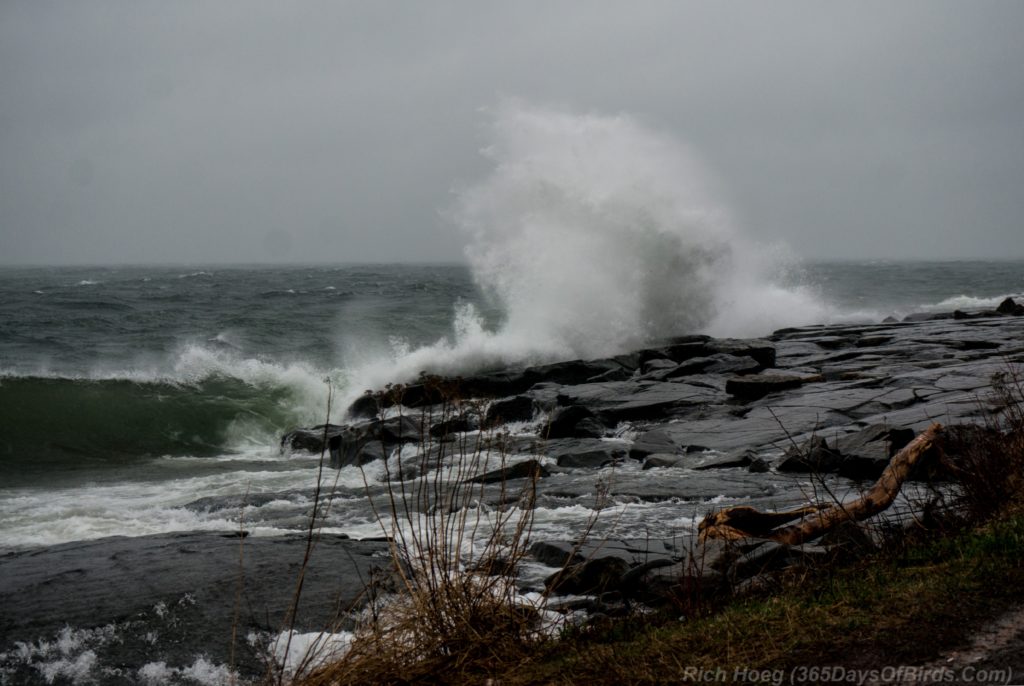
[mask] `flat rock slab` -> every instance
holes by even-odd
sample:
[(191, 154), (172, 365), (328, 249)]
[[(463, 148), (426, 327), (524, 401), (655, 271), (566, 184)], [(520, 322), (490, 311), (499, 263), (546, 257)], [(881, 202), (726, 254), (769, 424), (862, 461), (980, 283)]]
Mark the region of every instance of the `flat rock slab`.
[[(118, 638), (95, 648), (101, 665), (139, 665), (162, 661), (173, 667), (190, 666), (200, 654), (214, 664), (229, 664), (233, 626), (236, 630), (235, 667), (242, 675), (261, 675), (264, 668), (257, 650), (244, 639), (250, 631), (279, 633), (294, 595), (306, 544), (304, 536), (273, 538), (241, 538), (228, 534), (192, 532), (131, 538), (120, 537), (78, 542), (0, 556), (0, 654), (13, 650), (15, 642), (51, 641), (65, 625), (77, 630), (113, 626)], [(386, 542), (355, 541), (325, 534), (318, 542), (305, 575), (296, 628), (318, 632), (360, 599), (372, 570), (392, 568)], [(120, 682), (113, 678), (105, 683), (138, 683), (133, 675)], [(159, 642), (148, 642), (146, 635), (160, 636)]]

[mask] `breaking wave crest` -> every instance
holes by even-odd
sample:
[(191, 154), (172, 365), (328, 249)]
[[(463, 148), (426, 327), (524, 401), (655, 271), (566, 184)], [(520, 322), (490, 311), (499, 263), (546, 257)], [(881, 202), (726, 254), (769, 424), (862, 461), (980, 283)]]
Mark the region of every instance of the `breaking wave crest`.
[(280, 434), (293, 426), (322, 421), (326, 405), (327, 387), (323, 374), (303, 364), (285, 365), (191, 344), (183, 348), (166, 369), (97, 370), (84, 376), (3, 372), (0, 378), (0, 445), (7, 455), (2, 466), (14, 476), (59, 465), (70, 468), (131, 463), (137, 458), (171, 455), (214, 456), (245, 446), (275, 444)]

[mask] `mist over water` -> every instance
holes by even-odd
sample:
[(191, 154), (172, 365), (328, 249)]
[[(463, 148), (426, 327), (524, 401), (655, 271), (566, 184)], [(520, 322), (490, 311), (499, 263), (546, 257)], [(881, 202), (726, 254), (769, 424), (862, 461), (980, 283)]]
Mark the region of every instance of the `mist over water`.
[(468, 236), (466, 254), (475, 281), (502, 316), (496, 327), (488, 328), (470, 303), (457, 307), (451, 337), (401, 354), (384, 364), (369, 366), (356, 375), (369, 386), (379, 385), (388, 373), (407, 378), (422, 370), (451, 373), (510, 364), (612, 355), (667, 336), (701, 332), (721, 336), (761, 335), (779, 326), (816, 322), (829, 318), (828, 308), (807, 289), (782, 282), (788, 261), (784, 248), (757, 245), (730, 223), (729, 214), (709, 191), (708, 175), (683, 142), (650, 129), (629, 115), (576, 114), (508, 99), (489, 110), (488, 144), (481, 152), (493, 165), (488, 176), (460, 190), (449, 216)]

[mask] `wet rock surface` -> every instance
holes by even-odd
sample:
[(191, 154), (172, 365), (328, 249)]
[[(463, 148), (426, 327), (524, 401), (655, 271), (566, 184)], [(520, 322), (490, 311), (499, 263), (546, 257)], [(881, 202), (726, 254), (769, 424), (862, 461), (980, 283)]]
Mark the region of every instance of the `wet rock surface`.
[[(855, 490), (858, 481), (876, 479), (896, 452), (932, 422), (973, 424), (983, 420), (993, 375), (1024, 359), (1024, 322), (1019, 304), (1002, 303), (998, 311), (919, 316), (879, 324), (793, 328), (756, 340), (717, 340), (702, 336), (679, 337), (617, 360), (579, 361), (505, 374), (506, 385), (471, 380), (468, 390), (493, 389), (498, 397), (514, 390), (519, 406), (537, 411), (536, 441), (517, 444), (556, 463), (537, 483), (539, 506), (568, 502), (600, 507), (597, 491), (613, 503), (696, 502), (707, 512), (718, 503), (742, 502), (767, 509), (806, 503), (808, 481), (828, 475)], [(537, 561), (550, 566), (570, 565), (570, 571), (548, 577), (547, 586), (559, 593), (608, 593), (628, 577), (630, 589), (642, 595), (679, 577), (685, 568), (708, 567), (688, 553), (656, 542), (657, 554), (629, 558), (606, 551), (575, 549), (563, 541), (541, 540), (534, 547)], [(717, 554), (715, 565), (740, 578), (827, 555), (825, 547), (804, 546), (799, 549), (763, 544), (754, 549)], [(610, 556), (620, 562), (596, 562)], [(621, 541), (608, 549), (622, 551)]]
[[(226, 663), (233, 652), (237, 672), (248, 677), (262, 674), (265, 667), (262, 654), (269, 636), (281, 631), (293, 599), (306, 545), (305, 537), (261, 538), (218, 533), (193, 532), (128, 538), (120, 537), (59, 545), (39, 550), (5, 554), (0, 560), (0, 655), (16, 649), (15, 642), (30, 639), (53, 640), (64, 627), (105, 628), (111, 638), (92, 648), (104, 665), (136, 665), (164, 662), (173, 667), (189, 666), (203, 653), (216, 663)], [(319, 631), (361, 599), (367, 579), (391, 567), (386, 543), (347, 540), (341, 537), (322, 535), (305, 574), (295, 628), (307, 631)], [(131, 671), (123, 674), (94, 675), (98, 683), (139, 684), (138, 674)], [(40, 675), (33, 670), (14, 671), (11, 683), (38, 683)], [(246, 638), (251, 632), (260, 637), (253, 646)]]

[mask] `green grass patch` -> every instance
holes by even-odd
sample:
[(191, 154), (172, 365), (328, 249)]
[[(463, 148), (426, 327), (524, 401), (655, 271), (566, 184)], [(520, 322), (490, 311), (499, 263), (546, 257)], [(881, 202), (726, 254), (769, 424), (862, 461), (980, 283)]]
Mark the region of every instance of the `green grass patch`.
[(720, 669), (730, 676), (737, 670), (789, 670), (800, 665), (840, 665), (854, 670), (894, 664), (912, 664), (933, 659), (939, 651), (962, 643), (970, 632), (1011, 602), (1024, 602), (1024, 515), (1016, 514), (955, 536), (910, 545), (899, 554), (883, 553), (840, 569), (824, 569), (782, 578), (773, 593), (736, 601), (712, 616), (687, 619), (636, 620), (629, 631), (620, 626), (568, 636), (542, 650), (529, 662), (510, 671), (488, 674), (498, 683), (685, 683), (708, 679)]

